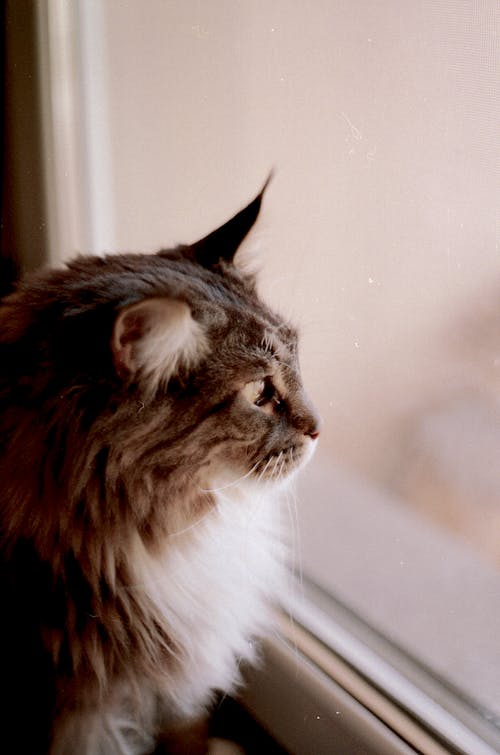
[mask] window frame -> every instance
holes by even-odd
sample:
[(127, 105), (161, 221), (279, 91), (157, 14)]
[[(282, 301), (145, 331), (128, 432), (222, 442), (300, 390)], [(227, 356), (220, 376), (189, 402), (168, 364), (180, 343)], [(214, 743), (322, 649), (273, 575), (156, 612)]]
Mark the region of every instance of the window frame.
[(410, 679), (340, 623), (325, 613), (310, 599), (303, 597), (293, 602), (291, 614), (281, 609), (276, 614), (277, 633), (264, 642), (261, 666), (245, 671), (245, 686), (241, 695), (241, 703), (279, 743), (295, 755), (309, 755), (312, 747), (317, 755), (337, 752), (358, 751), (383, 755), (417, 752), (433, 755), (448, 753), (455, 755), (496, 755), (495, 732), (484, 727), (481, 733), (436, 702), (430, 694)]

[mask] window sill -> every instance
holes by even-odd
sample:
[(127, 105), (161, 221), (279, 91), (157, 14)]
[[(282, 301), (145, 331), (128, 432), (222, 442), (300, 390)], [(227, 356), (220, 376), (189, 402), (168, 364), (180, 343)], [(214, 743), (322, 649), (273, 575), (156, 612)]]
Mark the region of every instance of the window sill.
[(331, 755), (349, 752), (371, 755), (402, 755), (417, 752), (433, 755), (452, 753), (467, 755), (495, 755), (498, 751), (442, 708), (432, 699), (364, 645), (306, 600), (294, 605), (294, 621), (282, 612), (278, 617), (278, 634), (264, 643), (262, 667), (246, 671), (246, 685), (240, 701), (251, 714), (282, 746), (295, 755)]

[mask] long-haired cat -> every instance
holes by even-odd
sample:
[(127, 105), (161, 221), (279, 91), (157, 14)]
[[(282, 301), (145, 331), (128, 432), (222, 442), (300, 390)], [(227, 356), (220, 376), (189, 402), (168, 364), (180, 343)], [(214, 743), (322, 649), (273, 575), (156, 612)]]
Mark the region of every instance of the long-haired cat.
[(298, 372), (296, 331), (258, 300), (253, 277), (239, 269), (234, 256), (259, 214), (262, 192), (246, 208), (201, 241), (151, 255), (133, 254), (78, 258), (64, 269), (42, 272), (26, 280), (0, 305), (0, 578), (1, 582), (0, 677), (3, 689), (0, 732), (1, 752), (61, 755), (106, 755), (169, 752), (170, 731), (205, 712), (216, 690), (230, 691), (238, 681), (238, 663), (252, 657), (252, 637), (267, 627), (266, 605), (282, 590), (285, 556), (276, 488), (310, 457), (318, 434), (318, 417), (304, 394)]

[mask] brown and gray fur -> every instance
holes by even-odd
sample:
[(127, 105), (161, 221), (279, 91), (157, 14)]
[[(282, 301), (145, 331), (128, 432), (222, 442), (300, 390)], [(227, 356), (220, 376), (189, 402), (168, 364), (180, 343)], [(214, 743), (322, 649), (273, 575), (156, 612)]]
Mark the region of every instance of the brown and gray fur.
[(259, 301), (253, 277), (240, 270), (233, 258), (259, 213), (262, 192), (250, 205), (200, 242), (151, 255), (133, 254), (77, 258), (64, 269), (42, 272), (24, 281), (0, 306), (0, 569), (2, 604), (0, 643), (3, 703), (0, 733), (7, 752), (52, 753), (56, 755), (106, 755), (169, 751), (169, 731), (205, 711), (217, 687), (229, 692), (237, 681), (238, 660), (252, 657), (250, 639), (266, 626), (265, 605), (281, 590), (282, 551), (279, 509), (273, 490), (309, 457), (318, 434), (318, 419), (304, 393), (299, 376), (296, 331)]

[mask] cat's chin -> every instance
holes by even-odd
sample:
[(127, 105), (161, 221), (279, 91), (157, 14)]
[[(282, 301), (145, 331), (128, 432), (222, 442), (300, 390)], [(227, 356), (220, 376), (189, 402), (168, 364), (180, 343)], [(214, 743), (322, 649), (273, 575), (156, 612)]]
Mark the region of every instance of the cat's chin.
[(315, 449), (316, 441), (306, 437), (300, 444), (294, 444), (287, 447), (276, 453), (270, 454), (259, 461), (252, 471), (252, 476), (257, 479), (263, 482), (279, 483), (293, 477), (311, 458)]
[(299, 465), (296, 470), (297, 471), (302, 468), (311, 460), (315, 452), (318, 443), (317, 438), (306, 437), (302, 447), (302, 454)]

